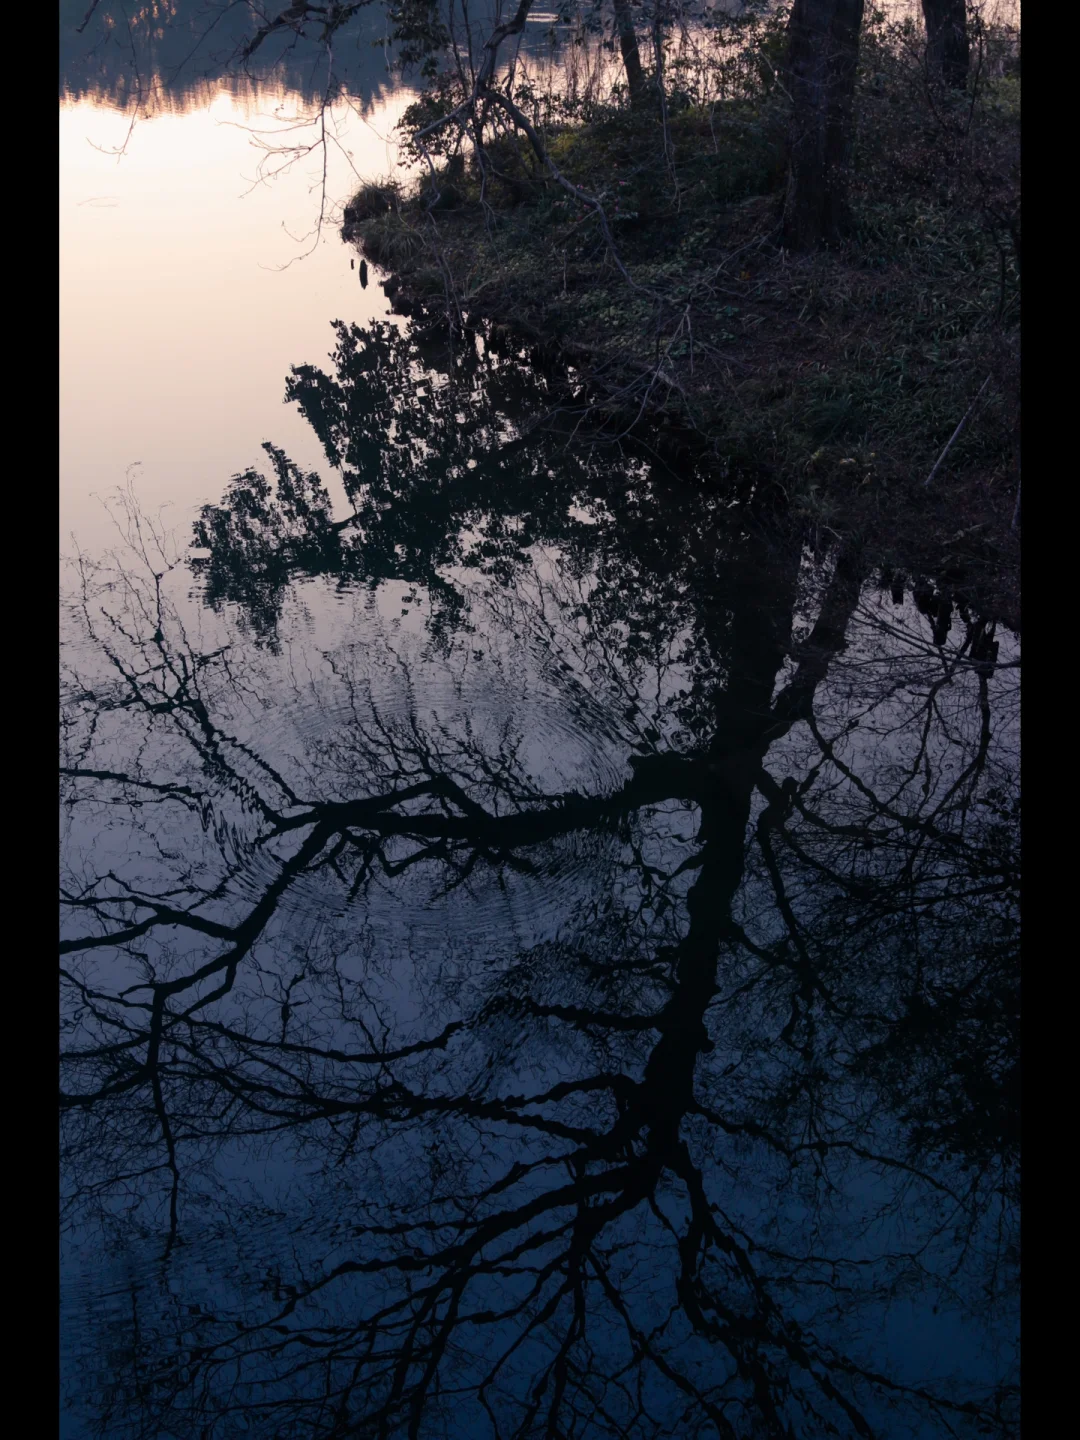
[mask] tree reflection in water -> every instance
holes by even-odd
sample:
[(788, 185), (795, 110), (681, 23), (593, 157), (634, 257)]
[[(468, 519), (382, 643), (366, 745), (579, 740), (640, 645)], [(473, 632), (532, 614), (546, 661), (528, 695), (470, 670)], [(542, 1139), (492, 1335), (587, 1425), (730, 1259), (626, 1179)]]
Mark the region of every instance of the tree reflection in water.
[(77, 571), (63, 697), (63, 1106), (67, 1214), (75, 1252), (107, 1243), (122, 1276), (72, 1286), (68, 1375), (93, 1428), (105, 1436), (879, 1436), (1014, 1433), (1018, 1239), (1017, 664), (991, 623), (940, 596), (895, 602), (849, 546), (820, 556), (655, 462), (577, 445), (519, 423), (536, 374), (480, 345), (449, 361), (413, 332), (339, 330), (332, 374), (301, 367), (289, 385), (343, 479), (355, 516), (337, 521), (324, 486), (271, 448), (272, 477), (241, 475), (198, 525), (199, 601), (185, 597), (185, 567), (144, 517), (130, 510), (128, 556)]

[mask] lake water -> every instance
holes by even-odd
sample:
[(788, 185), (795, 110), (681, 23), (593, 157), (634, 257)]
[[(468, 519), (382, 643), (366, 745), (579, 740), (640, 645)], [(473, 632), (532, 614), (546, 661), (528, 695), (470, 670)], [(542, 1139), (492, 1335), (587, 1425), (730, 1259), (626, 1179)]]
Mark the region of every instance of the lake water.
[(717, 475), (651, 447), (604, 447), (543, 420), (554, 392), (524, 356), (483, 336), (448, 338), (395, 317), (331, 221), (357, 181), (391, 169), (394, 125), (411, 97), (370, 66), (356, 105), (337, 107), (325, 181), (330, 221), (318, 235), (323, 153), (252, 184), (312, 97), (298, 77), (161, 94), (134, 126), (116, 76), (78, 71), (61, 105), (62, 615), (63, 1435), (82, 1437), (779, 1437), (1017, 1434), (1019, 640), (928, 576), (883, 575), (855, 550), (792, 530)]

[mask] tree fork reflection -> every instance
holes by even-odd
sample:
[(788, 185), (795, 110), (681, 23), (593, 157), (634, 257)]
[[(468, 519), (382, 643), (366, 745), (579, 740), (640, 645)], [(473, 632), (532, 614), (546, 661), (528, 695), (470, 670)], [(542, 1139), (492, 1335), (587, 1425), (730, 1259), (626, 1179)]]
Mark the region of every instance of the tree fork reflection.
[[(310, 568), (303, 542), (284, 557), (281, 597), (301, 574), (377, 574), (438, 574), (465, 597), (443, 629), (432, 606), (415, 647), (358, 605), (337, 649), (292, 648), (284, 609), (275, 646), (205, 643), (166, 601), (159, 573), (83, 575), (80, 660), (66, 691), (65, 797), (71, 818), (63, 1092), (73, 1215), (96, 1216), (137, 1199), (147, 1228), (197, 1243), (200, 1214), (216, 1210), (252, 1245), (234, 1172), (257, 1155), (297, 1166), (308, 1215), (268, 1259), (242, 1258), (194, 1318), (163, 1293), (119, 1339), (105, 1433), (318, 1435), (729, 1436), (1010, 1432), (1008, 1373), (925, 1382), (874, 1341), (903, 1293), (986, 1316), (1009, 1301), (1015, 1164), (1012, 802), (1000, 733), (1008, 679), (979, 616), (958, 645), (938, 642), (939, 615), (880, 610), (854, 547), (810, 571), (799, 545), (720, 530), (706, 494), (650, 525), (647, 474), (569, 468), (569, 486), (539, 486), (546, 440), (470, 469), (472, 438), (501, 433), (487, 390), (472, 410), (449, 386), (432, 413), (411, 414), (398, 455), (372, 450), (382, 388), (396, 381), (343, 336), (339, 378), (307, 376), (330, 453), (353, 457), (357, 551)], [(236, 574), (296, 525), (301, 543), (328, 517), (282, 460), (274, 504), (242, 485), (203, 532)], [(558, 768), (570, 716), (621, 757), (608, 772)], [(557, 698), (548, 711), (519, 718), (531, 665)], [(306, 729), (282, 739), (274, 728), (299, 705)], [(167, 1264), (178, 1277), (197, 1246), (178, 1243)], [(595, 506), (590, 525), (566, 523), (568, 504)]]

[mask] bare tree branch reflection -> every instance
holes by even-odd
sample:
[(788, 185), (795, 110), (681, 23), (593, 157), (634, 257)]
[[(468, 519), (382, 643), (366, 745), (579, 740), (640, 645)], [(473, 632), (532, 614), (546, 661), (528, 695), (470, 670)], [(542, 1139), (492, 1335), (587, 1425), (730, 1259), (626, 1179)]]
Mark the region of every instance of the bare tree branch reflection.
[[(276, 456), (277, 490), (242, 476), (223, 512), (203, 517), (207, 585), (221, 612), (191, 610), (164, 540), (142, 526), (121, 568), (81, 564), (65, 698), (64, 1071), (62, 1094), (71, 1224), (165, 1231), (171, 1252), (160, 1282), (136, 1281), (108, 1360), (85, 1361), (101, 1434), (778, 1436), (1014, 1433), (1010, 1337), (1018, 1189), (1014, 675), (977, 615), (939, 642), (913, 604), (894, 609), (848, 548), (823, 567), (688, 511), (684, 565), (648, 564), (657, 535), (633, 537), (631, 487), (607, 485), (612, 458), (567, 473), (590, 522), (569, 523), (559, 487), (521, 508), (548, 441), (508, 435), (494, 464), (464, 462), (499, 429), (497, 415), (469, 409), (456, 450), (433, 443), (431, 414), (462, 415), (454, 387), (375, 452), (353, 413), (381, 414), (368, 385), (341, 412), (333, 385), (312, 371), (301, 383), (358, 510), (341, 527), (310, 483)], [(275, 606), (298, 575), (355, 574), (358, 634), (316, 654), (275, 624), (276, 646), (247, 647), (230, 626), (246, 543), (254, 574), (276, 572)], [(880, 1335), (904, 1303), (995, 1333), (1004, 1347), (994, 1373), (926, 1369)], [(455, 620), (433, 647), (374, 622), (370, 588), (456, 588)], [(227, 1280), (194, 1306), (167, 1277), (217, 1215), (237, 1232)], [(284, 1205), (244, 1189), (257, 1156), (288, 1170), (292, 1241), (260, 1250), (257, 1227)], [(524, 674), (557, 700), (514, 701)], [(707, 536), (714, 563), (688, 590)]]

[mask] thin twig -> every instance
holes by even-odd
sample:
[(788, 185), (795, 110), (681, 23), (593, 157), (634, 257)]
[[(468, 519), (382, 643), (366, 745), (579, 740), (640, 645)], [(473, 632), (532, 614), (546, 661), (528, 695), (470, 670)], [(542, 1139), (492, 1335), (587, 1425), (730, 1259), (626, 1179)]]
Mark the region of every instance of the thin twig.
[(979, 400), (990, 382), (992, 376), (988, 375), (942, 451), (925, 482), (923, 488), (927, 488), (933, 480), (955, 442), (960, 435), (970, 417), (974, 411)]
[(99, 5), (100, 0), (92, 0), (92, 1), (80, 25), (76, 29), (76, 34), (82, 34), (85, 30)]

